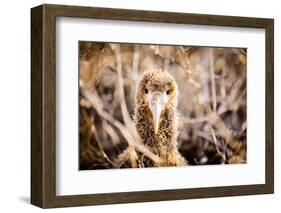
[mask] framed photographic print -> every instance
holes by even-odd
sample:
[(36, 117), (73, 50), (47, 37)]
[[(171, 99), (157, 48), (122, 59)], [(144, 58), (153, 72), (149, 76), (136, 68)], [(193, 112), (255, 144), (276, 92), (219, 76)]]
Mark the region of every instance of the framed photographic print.
[(42, 5), (31, 9), (31, 106), (32, 113), (31, 140), (31, 203), (42, 208), (169, 200), (274, 193), (274, 23), (272, 19), (191, 14), (57, 5)]

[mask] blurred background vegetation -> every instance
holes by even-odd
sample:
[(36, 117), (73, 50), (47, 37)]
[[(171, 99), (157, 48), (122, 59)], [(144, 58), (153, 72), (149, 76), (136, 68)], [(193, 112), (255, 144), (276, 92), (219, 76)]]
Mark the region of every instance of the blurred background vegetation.
[(123, 44), (111, 43), (79, 42), (80, 70), (80, 156), (80, 170), (94, 169), (139, 167), (137, 151), (144, 153), (154, 161), (160, 160), (149, 149), (139, 142), (134, 126), (133, 117), (135, 102), (136, 85), (145, 70), (162, 69), (169, 72), (175, 79), (179, 88), (178, 110), (179, 114), (179, 151), (191, 165), (225, 164), (240, 163), (246, 163), (246, 132), (247, 128), (246, 115), (246, 49), (238, 48), (215, 48), (199, 47), (152, 45)]

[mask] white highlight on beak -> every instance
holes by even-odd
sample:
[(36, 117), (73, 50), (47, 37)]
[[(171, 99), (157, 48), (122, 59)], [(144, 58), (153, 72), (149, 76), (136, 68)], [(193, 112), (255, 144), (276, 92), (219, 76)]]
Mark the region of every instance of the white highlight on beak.
[(157, 134), (159, 129), (160, 119), (161, 112), (162, 112), (165, 106), (166, 102), (166, 94), (164, 93), (158, 92), (154, 92), (150, 94), (148, 98), (149, 100), (149, 107), (152, 113), (153, 119), (153, 125), (154, 133)]

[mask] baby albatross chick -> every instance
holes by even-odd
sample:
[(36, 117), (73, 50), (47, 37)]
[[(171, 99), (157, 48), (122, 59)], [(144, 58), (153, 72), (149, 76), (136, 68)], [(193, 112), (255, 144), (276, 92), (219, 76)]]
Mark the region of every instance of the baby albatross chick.
[(177, 84), (171, 75), (167, 72), (159, 70), (146, 72), (143, 76), (142, 79), (138, 84), (136, 96), (135, 119), (136, 129), (142, 141), (142, 143), (148, 146), (154, 154), (161, 158), (161, 163), (156, 163), (143, 155), (143, 167), (183, 166), (188, 164), (178, 151), (178, 144), (177, 139), (178, 135), (177, 124), (177, 103), (178, 91)]

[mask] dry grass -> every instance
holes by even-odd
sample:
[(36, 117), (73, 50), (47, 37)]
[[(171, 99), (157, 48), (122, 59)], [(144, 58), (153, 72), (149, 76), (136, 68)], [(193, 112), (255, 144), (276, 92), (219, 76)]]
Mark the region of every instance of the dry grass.
[(178, 109), (180, 118), (179, 129), (180, 134), (178, 139), (180, 144), (179, 150), (191, 165), (246, 163), (246, 132), (247, 128), (246, 115), (246, 50), (229, 48), (205, 48), (174, 46), (113, 44), (80, 42), (80, 159), (80, 169), (143, 167), (137, 153), (142, 153), (154, 161), (162, 161), (155, 155), (147, 147), (141, 144), (132, 119), (135, 105), (136, 85), (144, 71), (159, 68), (166, 70), (173, 75), (179, 87), (179, 104)]

